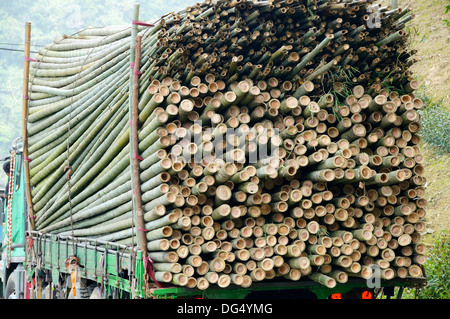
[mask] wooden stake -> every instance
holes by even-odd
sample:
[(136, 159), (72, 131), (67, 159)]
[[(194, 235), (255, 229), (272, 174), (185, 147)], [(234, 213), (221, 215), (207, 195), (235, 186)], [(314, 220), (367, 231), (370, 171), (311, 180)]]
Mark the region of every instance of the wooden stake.
[(27, 207), (28, 221), (30, 230), (35, 230), (35, 215), (34, 217), (30, 182), (30, 176), (28, 154), (28, 134), (27, 130), (28, 118), (28, 106), (29, 94), (28, 90), (29, 86), (29, 66), (30, 62), (28, 58), (30, 58), (30, 49), (31, 27), (31, 22), (26, 22), (25, 27), (25, 31), (24, 66), (23, 85), (22, 108), (22, 130), (23, 150), (24, 166), (25, 192)]

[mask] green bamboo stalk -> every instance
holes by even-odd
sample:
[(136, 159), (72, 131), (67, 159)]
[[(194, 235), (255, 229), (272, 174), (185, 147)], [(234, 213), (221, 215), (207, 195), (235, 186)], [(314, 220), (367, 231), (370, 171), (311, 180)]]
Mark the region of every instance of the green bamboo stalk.
[[(121, 154), (118, 155), (122, 155), (121, 160), (115, 165), (110, 168), (109, 173), (104, 175), (99, 179), (85, 188), (76, 196), (72, 200), (72, 205), (79, 203), (106, 185), (110, 182), (129, 165), (129, 158)], [(67, 202), (68, 198), (67, 193), (63, 190), (62, 194), (43, 215), (41, 219), (45, 219), (49, 216), (52, 216), (52, 218), (56, 218), (69, 208), (69, 204)], [(58, 209), (58, 213), (54, 212)]]

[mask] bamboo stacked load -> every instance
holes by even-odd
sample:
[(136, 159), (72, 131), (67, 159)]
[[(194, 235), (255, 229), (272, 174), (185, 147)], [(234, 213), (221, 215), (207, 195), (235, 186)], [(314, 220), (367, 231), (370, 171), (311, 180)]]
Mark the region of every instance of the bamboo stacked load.
[[(346, 282), (349, 276), (370, 278), (375, 264), (382, 279), (422, 276), (425, 247), (421, 242), (425, 212), (423, 160), (418, 144), (420, 99), (412, 93), (418, 87), (407, 68), (414, 62), (413, 52), (408, 50), (403, 26), (413, 15), (406, 9), (391, 10), (368, 1), (207, 1), (160, 19), (151, 28), (140, 26), (136, 32), (142, 40), (139, 74), (138, 156), (130, 156), (130, 60), (131, 28), (118, 26), (83, 30), (75, 36), (62, 38), (41, 50), (31, 71), (28, 129), (31, 184), (37, 231), (94, 238), (130, 245), (136, 244), (139, 234), (145, 234), (148, 255), (154, 263), (156, 280), (163, 283), (205, 289), (211, 285), (225, 287), (231, 284), (247, 287), (258, 281), (311, 279), (329, 287)], [(139, 159), (139, 180), (145, 230), (136, 226), (134, 215), (130, 157)], [(68, 181), (66, 168), (72, 171)]]

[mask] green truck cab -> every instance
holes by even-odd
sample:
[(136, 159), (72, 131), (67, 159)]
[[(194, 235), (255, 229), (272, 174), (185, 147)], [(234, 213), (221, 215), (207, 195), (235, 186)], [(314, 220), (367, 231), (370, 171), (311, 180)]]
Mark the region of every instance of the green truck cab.
[(0, 190), (0, 201), (1, 205), (0, 212), (1, 231), (2, 237), (0, 249), (1, 254), (0, 265), (0, 271), (1, 289), (2, 295), (15, 298), (23, 298), (23, 288), (24, 270), (23, 266), (25, 261), (25, 232), (27, 228), (26, 221), (26, 210), (24, 189), (23, 162), (22, 144), (19, 138), (12, 143), (10, 155), (2, 158), (2, 164), (5, 175), (9, 170), (9, 175), (4, 189)]
[(6, 174), (9, 169), (8, 178), (4, 188), (0, 190), (1, 211), (0, 222), (2, 238), (0, 249), (0, 297), (10, 299), (71, 299), (75, 298), (104, 299), (172, 299), (176, 298), (235, 299), (267, 298), (276, 299), (374, 299), (384, 294), (388, 296), (394, 295), (394, 287), (400, 287), (397, 298), (401, 297), (404, 287), (421, 287), (426, 284), (426, 277), (388, 280), (380, 279), (377, 284), (361, 278), (353, 278), (331, 289), (306, 278), (295, 282), (289, 281), (272, 281), (256, 283), (247, 288), (231, 285), (227, 288), (211, 287), (205, 290), (184, 287), (159, 285), (151, 279), (151, 267), (144, 261), (142, 253), (138, 248), (98, 240), (91, 238), (78, 238), (38, 232), (30, 230), (27, 213), (22, 144), (19, 137), (12, 144), (10, 154), (0, 160)]

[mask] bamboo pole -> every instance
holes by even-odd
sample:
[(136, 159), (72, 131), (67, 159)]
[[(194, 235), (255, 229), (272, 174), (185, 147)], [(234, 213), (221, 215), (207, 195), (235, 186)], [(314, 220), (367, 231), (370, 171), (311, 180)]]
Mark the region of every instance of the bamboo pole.
[[(142, 205), (141, 192), (140, 176), (139, 163), (137, 158), (138, 154), (138, 123), (139, 79), (138, 73), (140, 69), (141, 51), (141, 36), (135, 36), (135, 51), (134, 68), (132, 69), (133, 75), (132, 95), (131, 112), (130, 148), (131, 148), (130, 152), (131, 156), (130, 160), (132, 163), (132, 177), (133, 189), (132, 193), (133, 211), (135, 215), (135, 222), (138, 229), (138, 244), (143, 253), (144, 258), (146, 258), (147, 246), (146, 236), (142, 229), (144, 229), (144, 213)], [(135, 4), (135, 20), (138, 20), (138, 8)], [(166, 278), (169, 282), (171, 278)], [(132, 53), (129, 57), (132, 58)]]
[(28, 155), (28, 137), (27, 126), (28, 118), (29, 110), (28, 112), (29, 88), (29, 74), (30, 62), (28, 58), (30, 58), (30, 49), (31, 27), (31, 23), (26, 21), (25, 27), (25, 31), (24, 66), (23, 85), (22, 108), (22, 130), (23, 152), (24, 164), (25, 194), (27, 206), (27, 210), (29, 227), (31, 230), (35, 230), (35, 218), (33, 210), (30, 181), (30, 173)]

